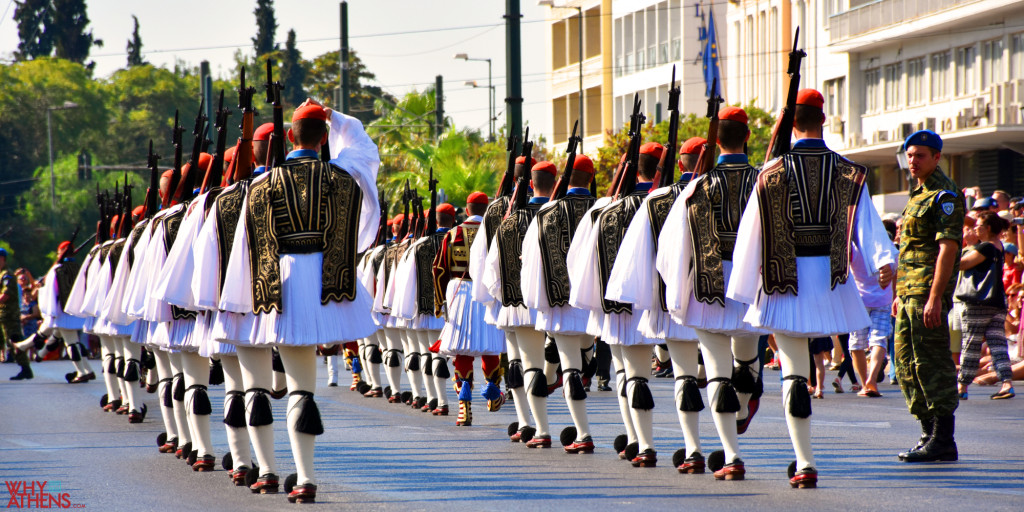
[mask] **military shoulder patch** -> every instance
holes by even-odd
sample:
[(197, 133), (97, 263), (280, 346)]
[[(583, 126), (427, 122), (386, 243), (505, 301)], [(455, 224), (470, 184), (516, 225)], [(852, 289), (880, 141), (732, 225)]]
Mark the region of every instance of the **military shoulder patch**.
[(955, 204), (952, 202), (946, 202), (941, 205), (941, 206), (943, 213), (948, 216), (952, 214), (955, 208)]

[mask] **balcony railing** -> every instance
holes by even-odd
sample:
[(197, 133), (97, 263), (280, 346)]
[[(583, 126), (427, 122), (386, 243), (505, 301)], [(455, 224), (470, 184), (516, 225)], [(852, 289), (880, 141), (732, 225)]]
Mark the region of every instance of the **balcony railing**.
[(857, 36), (914, 19), (925, 17), (952, 8), (968, 4), (978, 3), (985, 0), (878, 0), (871, 3), (865, 4), (841, 13), (833, 15), (829, 18), (829, 26), (830, 38), (832, 43), (840, 42)]

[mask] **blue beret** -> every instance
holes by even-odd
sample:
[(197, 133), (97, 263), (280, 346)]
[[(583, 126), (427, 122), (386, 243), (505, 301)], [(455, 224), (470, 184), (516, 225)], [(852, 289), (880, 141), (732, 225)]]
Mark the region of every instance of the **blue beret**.
[(973, 210), (982, 209), (988, 209), (994, 206), (998, 206), (995, 200), (989, 197), (985, 197), (976, 200), (973, 205), (971, 209)]
[(920, 130), (910, 135), (905, 141), (903, 148), (904, 152), (911, 146), (923, 146), (930, 147), (938, 151), (941, 151), (943, 145), (941, 137), (933, 131), (929, 130)]
[(8, 255), (6, 249), (2, 247), (0, 247), (0, 257), (8, 258), (7, 257)]

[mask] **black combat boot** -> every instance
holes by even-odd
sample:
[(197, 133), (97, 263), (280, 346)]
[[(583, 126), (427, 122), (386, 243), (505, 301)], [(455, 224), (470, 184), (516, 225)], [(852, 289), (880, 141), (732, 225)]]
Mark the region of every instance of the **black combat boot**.
[(920, 419), (922, 431), (921, 437), (916, 445), (906, 452), (902, 452), (898, 454), (898, 458), (900, 461), (904, 461), (910, 453), (916, 452), (922, 449), (932, 437), (934, 425), (934, 418)]
[(28, 365), (23, 365), (25, 366), (21, 366), (21, 371), (17, 375), (10, 377), (9, 381), (10, 380), (14, 381), (31, 379), (34, 377), (33, 373), (31, 369)]
[(952, 462), (958, 460), (957, 446), (954, 439), (955, 417), (951, 414), (946, 416), (936, 417), (935, 419), (932, 438), (920, 450), (908, 453), (903, 461), (908, 463), (919, 462)]

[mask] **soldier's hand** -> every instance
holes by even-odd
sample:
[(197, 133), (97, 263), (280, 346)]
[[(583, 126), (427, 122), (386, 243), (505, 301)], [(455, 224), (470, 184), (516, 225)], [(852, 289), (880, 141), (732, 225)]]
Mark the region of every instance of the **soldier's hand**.
[(929, 298), (924, 308), (923, 321), (926, 328), (938, 328), (942, 323), (941, 313), (942, 309), (940, 300), (930, 297)]
[(893, 300), (891, 308), (891, 316), (895, 318), (896, 317), (897, 317), (899, 306), (900, 308), (901, 303), (899, 298), (897, 298)]
[(892, 281), (893, 275), (891, 265), (885, 265), (879, 269), (879, 276), (878, 280), (881, 288), (887, 288)]

